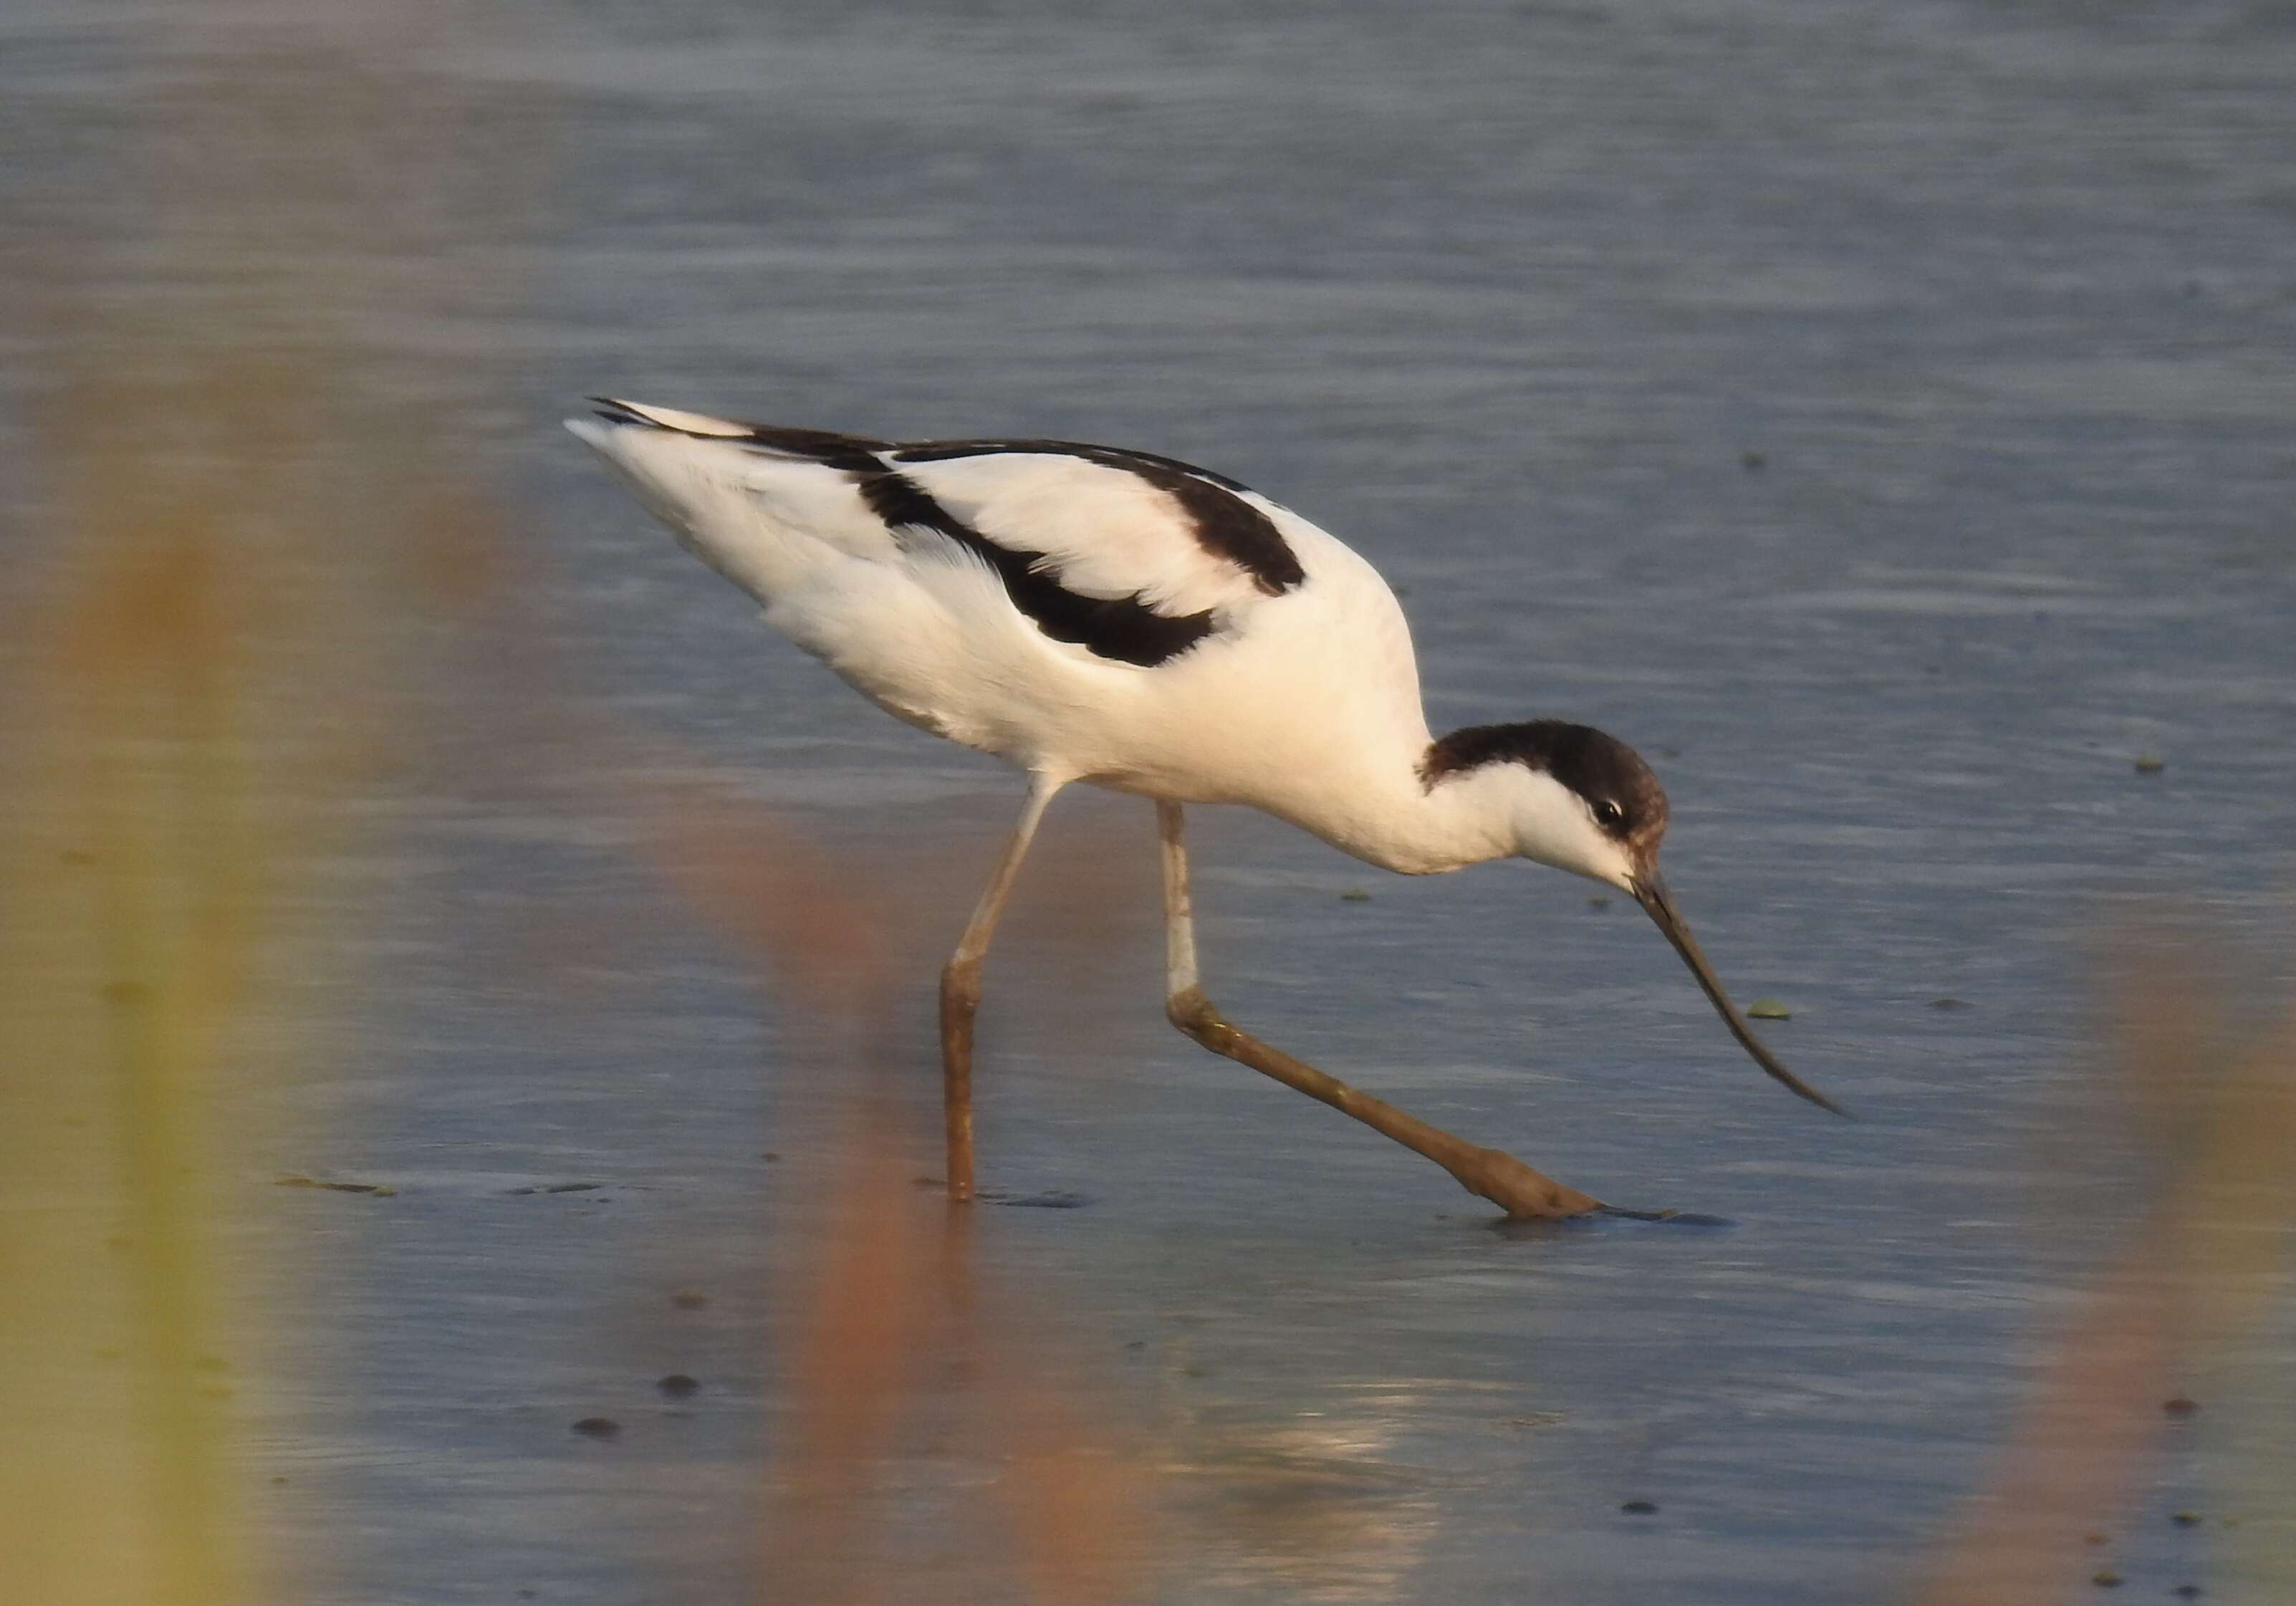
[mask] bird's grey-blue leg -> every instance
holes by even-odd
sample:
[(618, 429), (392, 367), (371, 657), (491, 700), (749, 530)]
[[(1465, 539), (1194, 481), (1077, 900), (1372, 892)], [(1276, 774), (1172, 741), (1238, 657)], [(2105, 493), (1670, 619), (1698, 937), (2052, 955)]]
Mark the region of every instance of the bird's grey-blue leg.
[(980, 973), (995, 932), (1026, 853), (1047, 805), (1064, 783), (1035, 776), (1020, 818), (957, 945), (941, 973), (939, 1019), (943, 1057), (947, 1192), (952, 1201), (970, 1200), (974, 1192), (972, 1087), (973, 1027), (980, 996)]
[(1233, 1027), (1202, 991), (1198, 968), (1182, 806), (1160, 799), (1158, 808), (1167, 929), (1167, 1014), (1174, 1025), (1205, 1048), (1252, 1068), (1371, 1127), (1443, 1167), (1470, 1192), (1491, 1200), (1513, 1217), (1553, 1217), (1571, 1216), (1606, 1209), (1595, 1198), (1553, 1180), (1502, 1151), (1474, 1145), (1357, 1090)]

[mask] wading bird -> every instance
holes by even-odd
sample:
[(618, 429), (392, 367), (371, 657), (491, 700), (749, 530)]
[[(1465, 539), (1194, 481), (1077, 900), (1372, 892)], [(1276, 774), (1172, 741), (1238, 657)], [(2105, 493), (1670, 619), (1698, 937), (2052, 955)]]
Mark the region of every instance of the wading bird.
[(1225, 476), (1151, 454), (1054, 440), (996, 438), (898, 443), (595, 398), (593, 416), (566, 422), (692, 552), (764, 606), (764, 619), (896, 717), (1017, 765), (1030, 781), (1017, 825), (940, 979), (949, 1193), (961, 1200), (973, 1192), (971, 1071), (980, 971), (1026, 850), (1053, 796), (1078, 781), (1153, 799), (1161, 837), (1169, 1019), (1195, 1041), (1341, 1110), (1441, 1164), (1467, 1188), (1517, 1216), (1555, 1216), (1607, 1208), (1499, 1151), (1466, 1143), (1251, 1037), (1227, 1022), (1200, 988), (1183, 825), (1187, 803), (1248, 804), (1295, 824), (1361, 860), (1404, 874), (1438, 873), (1497, 858), (1523, 857), (1616, 887), (1637, 900), (1683, 958), (1736, 1039), (1768, 1074), (1807, 1101), (1837, 1109), (1784, 1068), (1751, 1032), (1703, 956), (1658, 873), (1669, 803), (1654, 774), (1632, 750), (1598, 729), (1552, 719), (1430, 733), (1406, 620), (1391, 591), (1367, 561), (1314, 524)]

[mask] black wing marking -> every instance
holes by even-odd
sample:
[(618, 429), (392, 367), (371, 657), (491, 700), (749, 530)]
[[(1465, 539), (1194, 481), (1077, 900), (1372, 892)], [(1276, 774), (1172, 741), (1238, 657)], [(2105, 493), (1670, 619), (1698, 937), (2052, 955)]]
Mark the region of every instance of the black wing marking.
[[(1217, 629), (1212, 610), (1176, 616), (1160, 613), (1138, 596), (1096, 599), (1065, 589), (1055, 574), (1041, 569), (1046, 553), (1002, 545), (984, 537), (884, 460), (926, 462), (1003, 453), (1048, 453), (1070, 455), (1133, 472), (1175, 497), (1205, 550), (1239, 565), (1267, 595), (1280, 594), (1306, 578), (1297, 559), (1267, 515), (1235, 494), (1247, 488), (1232, 479), (1170, 458), (1078, 443), (1043, 440), (927, 442), (902, 445), (824, 430), (740, 422), (744, 434), (695, 434), (703, 438), (816, 462), (849, 476), (873, 512), (890, 526), (927, 528), (978, 556), (996, 574), (1011, 602), (1050, 639), (1082, 646), (1098, 657), (1145, 668), (1162, 663), (1201, 642)], [(604, 397), (592, 397), (597, 414), (610, 422), (688, 433)]]
[(1050, 439), (986, 439), (922, 442), (895, 447), (890, 454), (894, 462), (931, 462), (999, 454), (1041, 454), (1067, 455), (1132, 473), (1173, 497), (1186, 516), (1202, 549), (1242, 569), (1266, 595), (1279, 595), (1305, 581), (1300, 561), (1266, 512), (1242, 497), (1248, 488), (1231, 479), (1177, 460), (1148, 453)]
[(1181, 653), (1212, 634), (1216, 625), (1210, 610), (1176, 617), (1159, 613), (1136, 595), (1112, 599), (1091, 598), (1065, 589), (1054, 573), (1037, 568), (1046, 554), (1002, 545), (981, 536), (909, 479), (870, 458), (873, 472), (855, 472), (856, 482), (871, 511), (891, 526), (920, 526), (936, 531), (980, 557), (996, 572), (1013, 605), (1052, 640), (1081, 645), (1098, 657), (1151, 668)]

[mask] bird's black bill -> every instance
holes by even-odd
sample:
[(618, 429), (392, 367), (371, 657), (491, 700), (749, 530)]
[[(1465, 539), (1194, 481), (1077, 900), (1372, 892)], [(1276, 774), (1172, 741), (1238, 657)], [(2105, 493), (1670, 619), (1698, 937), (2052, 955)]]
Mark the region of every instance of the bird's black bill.
[(1636, 880), (1634, 896), (1685, 961), (1738, 1042), (1767, 1074), (1799, 1096), (1846, 1118), (1849, 1112), (1793, 1075), (1759, 1042), (1729, 998), (1681, 916), (1661, 881), (1654, 874)]

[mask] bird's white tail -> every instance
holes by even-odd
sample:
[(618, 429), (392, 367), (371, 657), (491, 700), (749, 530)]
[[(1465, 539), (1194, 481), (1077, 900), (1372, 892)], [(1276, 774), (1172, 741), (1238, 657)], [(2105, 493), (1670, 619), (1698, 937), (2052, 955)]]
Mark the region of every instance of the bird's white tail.
[(889, 531), (862, 498), (856, 473), (881, 467), (870, 454), (871, 442), (770, 429), (693, 413), (598, 397), (593, 417), (565, 420), (567, 429), (599, 453), (619, 480), (697, 556), (762, 603), (790, 594), (829, 564), (891, 556)]

